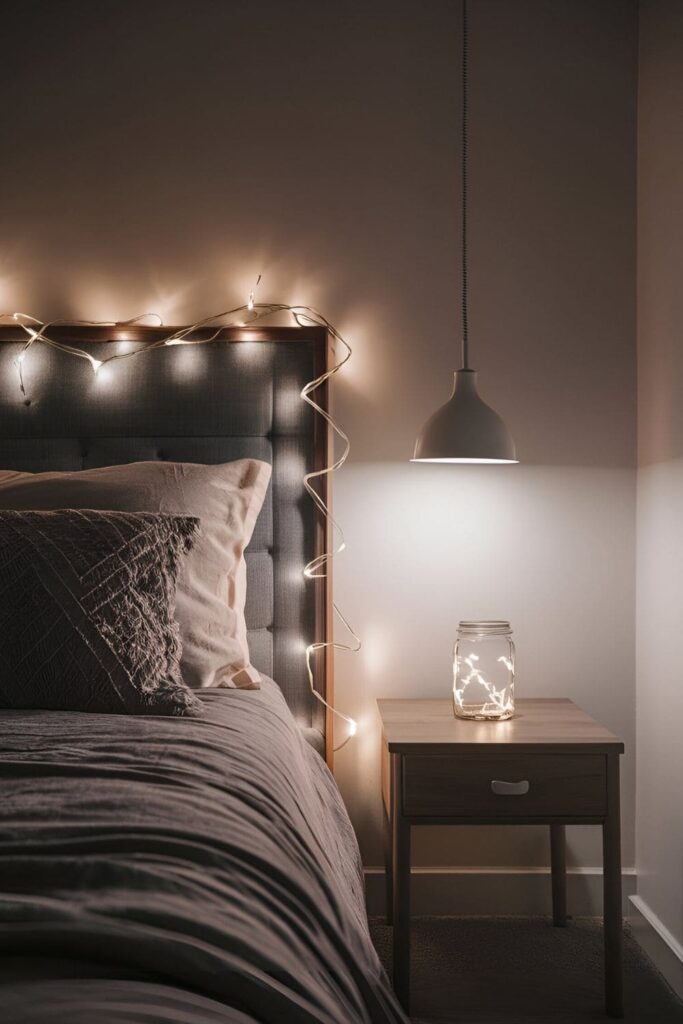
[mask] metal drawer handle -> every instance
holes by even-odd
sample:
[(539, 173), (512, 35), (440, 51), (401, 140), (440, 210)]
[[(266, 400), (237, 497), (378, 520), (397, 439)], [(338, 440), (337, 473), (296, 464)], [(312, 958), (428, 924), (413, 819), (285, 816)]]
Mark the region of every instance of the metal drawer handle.
[(504, 795), (515, 796), (524, 795), (529, 792), (529, 782), (525, 780), (517, 782), (509, 782), (497, 780), (491, 780), (491, 788), (494, 793), (498, 795)]

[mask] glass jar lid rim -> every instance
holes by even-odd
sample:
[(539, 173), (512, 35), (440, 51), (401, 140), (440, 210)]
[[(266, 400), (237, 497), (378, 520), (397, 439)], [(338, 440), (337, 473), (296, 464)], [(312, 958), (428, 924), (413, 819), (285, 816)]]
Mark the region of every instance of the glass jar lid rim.
[(459, 631), (476, 634), (497, 634), (508, 633), (512, 632), (510, 622), (506, 620), (461, 620), (458, 627)]

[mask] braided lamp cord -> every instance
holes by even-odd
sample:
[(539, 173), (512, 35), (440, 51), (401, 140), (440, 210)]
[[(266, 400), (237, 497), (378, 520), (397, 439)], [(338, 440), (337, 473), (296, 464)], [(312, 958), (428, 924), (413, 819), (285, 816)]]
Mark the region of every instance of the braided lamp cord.
[(468, 36), (468, 0), (462, 0), (462, 91), (461, 148), (462, 159), (461, 172), (462, 190), (461, 194), (462, 212), (461, 222), (462, 228), (462, 369), (469, 369), (468, 303), (468, 259), (467, 236), (468, 162), (468, 50), (469, 43)]

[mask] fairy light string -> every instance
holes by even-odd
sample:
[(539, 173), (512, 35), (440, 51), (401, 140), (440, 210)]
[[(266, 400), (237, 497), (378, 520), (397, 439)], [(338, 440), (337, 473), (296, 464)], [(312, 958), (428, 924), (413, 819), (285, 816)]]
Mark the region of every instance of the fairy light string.
[(254, 287), (250, 293), (247, 305), (248, 310), (254, 310), (255, 301), (254, 296), (263, 275), (259, 274), (254, 286)]
[[(49, 332), (56, 327), (110, 327), (116, 331), (155, 318), (162, 327), (164, 323), (158, 314), (147, 313), (122, 321), (64, 320), (43, 321), (27, 313), (0, 314), (0, 322), (9, 321), (18, 325), (26, 334), (26, 339), (15, 361), (21, 393), (28, 402), (24, 378), (24, 366), (27, 353), (34, 344), (42, 344), (89, 363), (95, 376), (102, 367), (112, 363), (135, 358), (156, 349), (181, 345), (203, 345), (216, 340), (225, 327), (244, 327), (277, 314), (290, 314), (299, 327), (312, 326), (324, 327), (341, 353), (336, 362), (317, 377), (305, 384), (300, 393), (301, 399), (323, 418), (341, 444), (341, 453), (328, 465), (304, 474), (303, 485), (318, 511), (331, 528), (328, 532), (331, 544), (303, 567), (303, 574), (306, 580), (326, 579), (334, 557), (345, 549), (344, 535), (339, 523), (333, 517), (329, 506), (315, 486), (315, 482), (338, 471), (347, 461), (350, 451), (350, 441), (346, 433), (326, 409), (315, 400), (314, 393), (342, 369), (351, 357), (352, 348), (343, 336), (319, 311), (306, 305), (255, 302), (254, 295), (262, 278), (260, 274), (246, 304), (209, 316), (140, 347), (98, 359), (79, 347), (54, 339)], [(340, 750), (357, 733), (356, 721), (330, 704), (316, 688), (313, 661), (314, 655), (325, 650), (359, 652), (362, 642), (334, 600), (333, 611), (349, 635), (350, 643), (318, 640), (307, 645), (305, 653), (306, 668), (311, 693), (324, 707), (348, 725), (347, 736), (333, 750)], [(209, 330), (207, 337), (196, 337), (197, 333)]]

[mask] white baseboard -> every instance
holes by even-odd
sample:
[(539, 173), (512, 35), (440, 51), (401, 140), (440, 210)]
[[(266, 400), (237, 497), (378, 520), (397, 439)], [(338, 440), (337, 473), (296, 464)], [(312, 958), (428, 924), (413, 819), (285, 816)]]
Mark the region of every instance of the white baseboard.
[(637, 895), (631, 895), (630, 900), (631, 905), (629, 917), (632, 933), (642, 948), (679, 997), (683, 1000), (683, 946), (667, 928), (645, 901)]
[[(411, 879), (412, 913), (418, 915), (442, 916), (455, 915), (545, 915), (551, 913), (551, 885), (549, 868), (504, 869), (456, 868), (412, 868)], [(568, 914), (575, 916), (600, 916), (602, 912), (602, 868), (584, 868), (567, 870), (567, 894)], [(385, 914), (385, 879), (384, 868), (365, 868), (366, 891), (369, 915)], [(625, 868), (622, 875), (625, 916), (629, 907), (628, 900), (636, 891), (635, 868)]]

